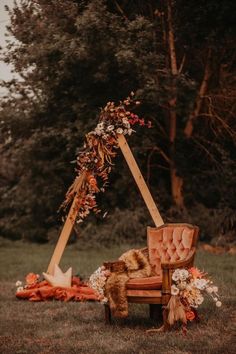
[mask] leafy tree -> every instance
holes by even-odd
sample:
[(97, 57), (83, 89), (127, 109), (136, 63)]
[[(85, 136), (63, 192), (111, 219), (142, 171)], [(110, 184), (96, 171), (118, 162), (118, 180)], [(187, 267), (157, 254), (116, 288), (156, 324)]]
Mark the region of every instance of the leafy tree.
[[(233, 19), (234, 2), (229, 0), (219, 4), (212, 0), (207, 2), (181, 1), (117, 1), (93, 0), (87, 1), (63, 0), (21, 0), (9, 11), (11, 23), (8, 29), (16, 40), (9, 43), (3, 57), (6, 62), (13, 64), (21, 79), (2, 84), (9, 89), (9, 94), (1, 101), (1, 154), (3, 161), (0, 171), (1, 206), (0, 221), (1, 232), (12, 237), (22, 237), (44, 241), (48, 239), (48, 231), (58, 225), (56, 211), (62, 200), (66, 189), (72, 180), (74, 165), (69, 162), (75, 158), (77, 147), (82, 144), (84, 134), (94, 127), (99, 109), (109, 100), (119, 100), (134, 90), (143, 103), (139, 113), (152, 120), (153, 128), (138, 131), (131, 144), (151, 189), (166, 215), (166, 219), (186, 218), (198, 222), (191, 213), (196, 214), (196, 205), (202, 205), (206, 209), (222, 209), (222, 220), (235, 209), (235, 198), (230, 191), (234, 183), (235, 158), (233, 154), (235, 137), (235, 51), (231, 48), (235, 37), (235, 25)], [(111, 180), (112, 187), (103, 199), (103, 206), (137, 209), (136, 190), (120, 158)], [(183, 214), (173, 214), (175, 204)], [(129, 199), (125, 198), (127, 187), (131, 191)], [(189, 211), (186, 215), (185, 206)]]

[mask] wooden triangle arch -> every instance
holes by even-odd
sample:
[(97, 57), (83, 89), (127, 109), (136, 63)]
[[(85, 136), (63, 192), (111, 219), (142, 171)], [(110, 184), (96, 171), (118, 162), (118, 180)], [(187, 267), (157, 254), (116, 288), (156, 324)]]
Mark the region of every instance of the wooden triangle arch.
[[(122, 134), (118, 136), (118, 143), (133, 176), (149, 211), (156, 227), (160, 226), (164, 224), (163, 220), (153, 199), (145, 181), (138, 166), (134, 157), (125, 138)], [(79, 192), (85, 178), (87, 172), (83, 172), (80, 176), (76, 178), (76, 193), (66, 220), (60, 235), (56, 246), (48, 267), (47, 273), (52, 274), (54, 270), (54, 265), (59, 263), (67, 243), (77, 216), (77, 211), (75, 207)]]

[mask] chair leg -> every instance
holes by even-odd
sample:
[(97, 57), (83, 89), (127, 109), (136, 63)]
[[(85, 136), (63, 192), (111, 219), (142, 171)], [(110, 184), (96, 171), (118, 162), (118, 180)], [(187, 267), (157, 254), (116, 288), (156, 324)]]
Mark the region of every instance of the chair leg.
[(166, 331), (170, 330), (170, 326), (168, 322), (168, 309), (167, 311), (166, 306), (163, 305), (162, 308), (163, 325), (163, 330)]
[(106, 304), (104, 305), (105, 311), (105, 323), (107, 324), (111, 324), (111, 312), (110, 308), (108, 304)]
[[(158, 313), (163, 316), (158, 317), (161, 318), (163, 318), (163, 325), (162, 323), (161, 327), (155, 328), (150, 329), (146, 331), (147, 333), (164, 332), (168, 330), (169, 330), (169, 325), (167, 320), (168, 314), (167, 309), (166, 311), (166, 306), (162, 305), (163, 306), (155, 304), (150, 304), (150, 315), (152, 315), (152, 316)], [(151, 317), (151, 318), (156, 319), (155, 317)]]
[(162, 316), (162, 312), (161, 305), (157, 304), (149, 304), (149, 309), (150, 317), (151, 319), (156, 320), (160, 319)]

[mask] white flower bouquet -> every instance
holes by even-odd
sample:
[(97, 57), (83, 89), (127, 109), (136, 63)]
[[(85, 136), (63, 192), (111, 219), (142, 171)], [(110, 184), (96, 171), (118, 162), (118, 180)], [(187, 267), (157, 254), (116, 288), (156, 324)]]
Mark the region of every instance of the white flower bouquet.
[(105, 295), (105, 286), (107, 278), (110, 274), (110, 272), (103, 266), (101, 266), (90, 276), (88, 284), (94, 291), (98, 294), (100, 302), (103, 303), (103, 304), (108, 302), (108, 300)]

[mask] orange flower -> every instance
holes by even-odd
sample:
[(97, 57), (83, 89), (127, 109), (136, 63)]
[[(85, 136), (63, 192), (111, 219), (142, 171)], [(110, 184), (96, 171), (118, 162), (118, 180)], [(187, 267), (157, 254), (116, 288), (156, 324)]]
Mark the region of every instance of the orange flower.
[(87, 179), (87, 180), (89, 184), (93, 189), (98, 190), (97, 184), (97, 180), (96, 179), (93, 175), (89, 175)]
[(26, 276), (25, 280), (26, 278), (26, 281), (27, 285), (31, 285), (36, 283), (39, 278), (39, 275), (34, 273), (30, 273)]
[(187, 311), (186, 312), (186, 319), (189, 321), (193, 321), (195, 317), (195, 315), (193, 311), (189, 310)]
[(193, 267), (189, 269), (189, 272), (192, 274), (193, 278), (202, 278), (204, 274), (197, 268)]

